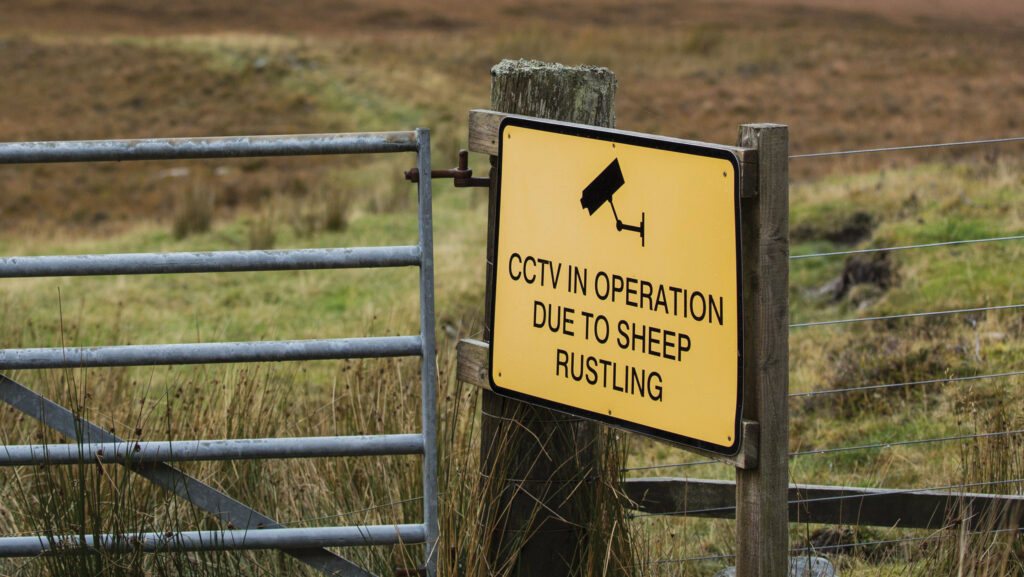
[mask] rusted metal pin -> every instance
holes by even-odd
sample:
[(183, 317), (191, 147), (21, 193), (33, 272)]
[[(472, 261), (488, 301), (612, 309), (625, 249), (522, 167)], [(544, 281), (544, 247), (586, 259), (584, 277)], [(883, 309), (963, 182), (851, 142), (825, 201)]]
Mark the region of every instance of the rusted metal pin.
[[(442, 178), (451, 178), (455, 187), (490, 187), (490, 178), (474, 178), (472, 175), (472, 169), (468, 168), (468, 151), (464, 149), (459, 151), (458, 156), (458, 167), (451, 169), (432, 170), (431, 175), (433, 179)], [(419, 170), (415, 168), (404, 172), (406, 180), (414, 183), (419, 182)]]

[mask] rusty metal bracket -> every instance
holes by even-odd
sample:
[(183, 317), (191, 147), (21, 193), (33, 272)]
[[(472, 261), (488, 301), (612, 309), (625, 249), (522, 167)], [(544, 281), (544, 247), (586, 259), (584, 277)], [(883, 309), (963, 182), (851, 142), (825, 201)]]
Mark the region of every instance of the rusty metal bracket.
[[(440, 178), (452, 178), (455, 187), (490, 187), (490, 179), (486, 178), (472, 177), (472, 169), (468, 169), (468, 151), (464, 149), (459, 151), (458, 156), (458, 166), (452, 169), (432, 170), (431, 177), (435, 179)], [(414, 183), (419, 182), (419, 170), (416, 168), (404, 172), (406, 180)]]

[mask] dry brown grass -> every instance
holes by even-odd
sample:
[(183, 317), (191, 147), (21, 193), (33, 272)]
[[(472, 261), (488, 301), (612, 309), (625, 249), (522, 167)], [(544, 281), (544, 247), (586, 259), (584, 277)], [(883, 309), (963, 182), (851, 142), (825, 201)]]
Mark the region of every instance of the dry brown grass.
[[(143, 1), (124, 5), (100, 0), (66, 3), (37, 1), (5, 4), (0, 29), (0, 74), (6, 81), (0, 99), (0, 141), (403, 129), (419, 124), (435, 129), (437, 165), (454, 164), (454, 149), (464, 145), (466, 109), (487, 106), (488, 67), (505, 57), (522, 57), (610, 66), (619, 76), (618, 123), (621, 128), (730, 143), (740, 122), (772, 121), (790, 124), (793, 153), (1019, 135), (1023, 129), (1015, 103), (1024, 95), (1024, 38), (1018, 21), (1007, 15), (996, 24), (947, 19), (935, 10), (925, 19), (818, 8), (768, 5), (782, 0), (758, 0), (749, 4), (640, 2), (623, 5), (584, 0), (554, 5), (503, 2), (472, 6), (459, 2), (312, 2), (293, 5), (266, 1), (217, 3)], [(31, 166), (1, 171), (0, 224), (23, 229), (47, 223), (109, 229), (139, 216), (150, 218), (166, 211), (169, 196), (159, 168), (139, 165), (118, 170), (115, 180), (104, 166), (66, 168)], [(237, 177), (220, 177), (219, 212), (252, 206), (260, 197), (297, 181), (311, 188), (324, 174), (319, 164), (282, 159), (267, 163), (179, 163), (180, 167), (230, 168)], [(795, 162), (791, 170), (797, 178), (879, 165), (878, 159), (858, 157), (829, 162)], [(1013, 2), (998, 0), (992, 16), (1015, 11)], [(888, 157), (884, 164), (905, 163), (907, 154)]]
[[(1024, 92), (1024, 23), (995, 10), (989, 23), (947, 17), (918, 1), (885, 3), (882, 13), (801, 7), (779, 0), (750, 0), (746, 3), (572, 0), (562, 3), (369, 2), (316, 0), (292, 4), (260, 0), (215, 3), (104, 0), (0, 2), (0, 141), (405, 129), (420, 125), (433, 128), (435, 167), (454, 164), (454, 151), (465, 143), (465, 111), (488, 103), (488, 69), (501, 59), (522, 57), (610, 66), (619, 76), (618, 124), (621, 128), (730, 143), (742, 122), (771, 121), (790, 124), (794, 153), (1020, 135), (1019, 105)], [(333, 226), (317, 220), (309, 234), (289, 219), (329, 190), (354, 194), (352, 223), (342, 240), (362, 246), (392, 225), (386, 213), (409, 206), (408, 187), (392, 184), (410, 159), (368, 161), (331, 158), (79, 166), (3, 167), (0, 171), (0, 238), (16, 252), (53, 249), (55, 242), (33, 244), (33, 234), (67, 238), (60, 250), (74, 250), (81, 236), (119, 231), (138, 220), (155, 221), (169, 232), (175, 190), (194, 180), (214, 191), (214, 216), (226, 224), (200, 240), (218, 249), (267, 243), (268, 229), (240, 232), (224, 218), (238, 211), (257, 213), (271, 205), (282, 225), (273, 229), (280, 244), (324, 237)], [(485, 211), (459, 191), (445, 198), (456, 210), (438, 211), (438, 326), (464, 337), (463, 320), (480, 316)], [(833, 203), (861, 203), (880, 215), (905, 196), (927, 202), (950, 176), (915, 178), (902, 195), (900, 171), (873, 172), (917, 157), (902, 154), (826, 161), (793, 161), (792, 174), (802, 180), (870, 167), (867, 185), (831, 178), (795, 194), (794, 205), (833, 194)], [(794, 380), (802, 388), (839, 383), (851, 374), (868, 380), (924, 378), (910, 362), (958, 353), (959, 341), (947, 346), (923, 340), (865, 367), (852, 355), (840, 359), (846, 374), (824, 381), (819, 365), (832, 363), (826, 351), (806, 337), (794, 342)], [(281, 509), (296, 520), (406, 497), (388, 487), (372, 487), (358, 465), (342, 470), (303, 469), (301, 477), (324, 492), (309, 502), (284, 503)], [(847, 482), (910, 484), (916, 472), (956, 467), (956, 454), (934, 452), (880, 459), (878, 465), (838, 461)], [(293, 432), (331, 433), (343, 415), (332, 412), (321, 389), (295, 401), (269, 400), (284, 420), (279, 430), (178, 429), (177, 436), (293, 433), (288, 413), (315, 416)], [(338, 317), (369, 318), (359, 282), (340, 286), (310, 275), (293, 287), (316, 298), (303, 307)], [(720, 521), (704, 531), (665, 521), (666, 551), (689, 539), (708, 553), (729, 552), (732, 524)], [(797, 445), (810, 439), (814, 446), (862, 443), (857, 427), (831, 427), (811, 411), (794, 421)], [(15, 304), (2, 311), (14, 346), (48, 343)], [(229, 379), (242, 392), (299, 380), (285, 371)], [(241, 302), (260, 307), (255, 332), (285, 320), (264, 295), (244, 293)], [(199, 409), (164, 399), (208, 426), (230, 399), (209, 399)], [(923, 418), (907, 429), (877, 430), (879, 438), (946, 435)], [(651, 443), (631, 455), (663, 462), (692, 460), (675, 449)], [(313, 479), (352, 479), (352, 501), (339, 503)], [(376, 382), (377, 372), (357, 377), (341, 366), (328, 369), (320, 383)], [(462, 481), (473, 468), (474, 447), (469, 437), (449, 472)], [(882, 223), (878, 243), (897, 244), (920, 240)], [(451, 518), (448, 537), (460, 543), (477, 517)], [(194, 332), (219, 333), (235, 325), (196, 315)], [(317, 336), (325, 321), (302, 319), (288, 328), (303, 336)], [(451, 396), (467, 395), (459, 426), (471, 426), (476, 402), (457, 387)], [(126, 316), (133, 340), (150, 335), (144, 318)], [(192, 330), (158, 318), (161, 333), (191, 338)], [(112, 242), (119, 251), (162, 246), (159, 235), (147, 233), (145, 246)], [(900, 271), (907, 285), (927, 275), (915, 261)], [(159, 314), (181, 316), (182, 301), (157, 301)], [(273, 483), (243, 488), (273, 504)], [(954, 282), (957, 298), (969, 303), (980, 289)], [(238, 294), (208, 305), (218, 311), (239, 309)], [(367, 388), (367, 397), (352, 394), (345, 403), (381, 403)], [(1007, 365), (1019, 358), (1017, 349), (995, 343), (991, 355), (1007, 348)], [(820, 479), (819, 470), (807, 464), (795, 479)], [(934, 162), (982, 151), (932, 153)], [(106, 310), (82, 299), (87, 319)], [(1006, 157), (1019, 156), (1020, 144), (999, 148)], [(819, 408), (832, 417), (858, 407)], [(255, 215), (254, 228), (269, 223), (269, 212)], [(376, 431), (373, 419), (350, 426)], [(825, 312), (848, 313), (844, 300)], [(969, 212), (951, 201), (941, 211)], [(816, 6), (836, 6), (840, 0), (813, 0)], [(1019, 217), (996, 232), (1019, 229)], [(1015, 289), (1006, 290), (1007, 302), (1017, 302)], [(1015, 2), (995, 0), (1012, 13)], [(921, 301), (895, 302), (912, 310)], [(272, 480), (285, 477), (283, 468), (272, 471)], [(961, 326), (963, 340), (977, 333)], [(1008, 473), (985, 470), (977, 478)], [(178, 243), (193, 251), (211, 247)], [(887, 574), (871, 567), (858, 574)], [(937, 304), (952, 298), (944, 288)]]

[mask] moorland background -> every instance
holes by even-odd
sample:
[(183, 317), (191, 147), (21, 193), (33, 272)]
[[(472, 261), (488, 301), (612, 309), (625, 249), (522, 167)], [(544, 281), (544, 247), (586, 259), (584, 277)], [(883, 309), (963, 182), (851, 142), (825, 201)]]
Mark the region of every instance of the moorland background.
[[(467, 110), (488, 107), (489, 68), (506, 57), (607, 66), (618, 75), (618, 128), (730, 144), (742, 122), (789, 124), (792, 154), (1021, 136), (1024, 132), (1024, 5), (1016, 1), (834, 0), (489, 2), (241, 1), (0, 0), (0, 141), (20, 141), (432, 129), (435, 166), (454, 165), (456, 150), (465, 147)], [(391, 156), (0, 167), (0, 255), (379, 245), (415, 241), (414, 191), (401, 177), (413, 160)], [(403, 334), (416, 327), (415, 273), (402, 271), (292, 273), (5, 281), (0, 296), (2, 347), (181, 342)], [(18, 372), (10, 376), (133, 438), (212, 438), (414, 431), (418, 427), (415, 365), (386, 361), (211, 367)], [(791, 161), (793, 254), (1024, 234), (1024, 143)], [(1024, 319), (1010, 312), (797, 330), (791, 332), (791, 388), (797, 392), (1018, 371), (1024, 366)], [(476, 574), (483, 569), (475, 527), (477, 392), (454, 382), (454, 346), (459, 338), (480, 336), (487, 206), (483, 191), (437, 184), (435, 208), (444, 495), (445, 574)], [(826, 258), (792, 262), (793, 322), (1021, 303), (1019, 241), (891, 254), (883, 259)], [(793, 451), (1024, 429), (1019, 376), (945, 386), (792, 403)], [(372, 461), (194, 464), (186, 470), (289, 524), (414, 522), (419, 514), (417, 460), (391, 457)], [(0, 526), (7, 535), (216, 525), (116, 469), (80, 472), (50, 467), (0, 470)], [(925, 487), (1024, 478), (1019, 436), (794, 458), (790, 474), (794, 482), (881, 487)], [(829, 555), (843, 575), (1021, 573), (1020, 543), (1002, 534), (896, 546), (861, 547)], [(648, 575), (710, 574), (730, 561), (655, 562), (732, 553), (732, 522), (640, 517), (629, 522), (636, 557), (621, 562), (621, 572)], [(273, 552), (143, 559), (132, 555), (0, 562), (1, 574), (278, 574), (305, 570)], [(922, 536), (922, 532), (846, 527), (793, 526), (793, 545), (870, 542)], [(680, 449), (627, 436), (627, 467), (666, 465), (695, 460)], [(414, 564), (418, 552), (394, 548), (353, 554), (383, 574)], [(11, 444), (58, 438), (5, 410), (3, 440)], [(664, 468), (655, 474), (730, 478), (729, 469), (713, 465), (699, 471)], [(1019, 495), (1019, 482), (992, 489)], [(470, 165), (482, 172), (487, 159), (472, 156)]]

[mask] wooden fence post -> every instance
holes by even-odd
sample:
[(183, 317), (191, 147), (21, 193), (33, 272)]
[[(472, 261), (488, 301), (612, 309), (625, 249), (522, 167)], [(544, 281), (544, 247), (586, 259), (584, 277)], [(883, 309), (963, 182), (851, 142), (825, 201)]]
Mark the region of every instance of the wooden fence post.
[(740, 127), (739, 146), (758, 149), (756, 194), (743, 200), (742, 209), (744, 320), (748, 335), (744, 344), (745, 373), (743, 418), (759, 422), (758, 467), (737, 471), (736, 503), (737, 543), (737, 576), (742, 577), (786, 577), (789, 573), (788, 496), (788, 337), (789, 325), (788, 302), (789, 231), (788, 172), (788, 127), (774, 124), (753, 124)]
[[(582, 573), (588, 526), (596, 508), (593, 492), (600, 461), (599, 426), (592, 422), (500, 397), (484, 390), (482, 408), (481, 474), (488, 500), (482, 520), (489, 543), (488, 559), (494, 572), (511, 566), (511, 575), (525, 577), (578, 575)], [(492, 69), (491, 108), (496, 111), (614, 128), (615, 75), (608, 69), (593, 67), (569, 67), (532, 61), (503, 61)], [(494, 260), (493, 232), (495, 203), (496, 157), (492, 157), (492, 174), (487, 277), (489, 284)], [(490, 341), (490, 326), (485, 326), (485, 340)]]

